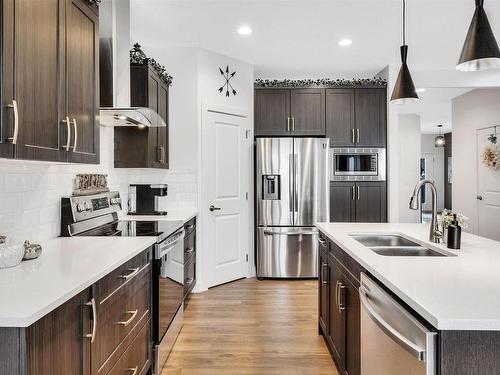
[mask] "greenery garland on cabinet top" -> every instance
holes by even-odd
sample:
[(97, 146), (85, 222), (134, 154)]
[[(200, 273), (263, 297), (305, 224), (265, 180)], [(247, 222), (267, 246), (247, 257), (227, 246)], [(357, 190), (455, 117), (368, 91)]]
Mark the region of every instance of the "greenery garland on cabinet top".
[(142, 50), (140, 44), (135, 43), (133, 47), (130, 51), (130, 62), (133, 64), (143, 65), (148, 63), (151, 67), (157, 74), (160, 78), (167, 86), (171, 86), (173, 81), (173, 77), (166, 71), (166, 67), (157, 62), (154, 58), (148, 57), (146, 55)]
[(301, 79), (297, 80), (289, 79), (276, 80), (262, 79), (256, 79), (254, 83), (254, 87), (267, 88), (300, 88), (317, 86), (337, 87), (379, 87), (383, 88), (387, 87), (387, 81), (382, 78), (352, 79), (351, 80), (343, 79), (336, 79), (323, 78), (319, 79)]

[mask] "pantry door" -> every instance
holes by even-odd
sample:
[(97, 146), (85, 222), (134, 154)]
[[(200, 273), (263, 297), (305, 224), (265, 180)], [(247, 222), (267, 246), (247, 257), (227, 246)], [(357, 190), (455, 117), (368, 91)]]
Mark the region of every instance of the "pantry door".
[[(491, 128), (478, 130), (477, 133), (478, 156), (477, 160), (478, 182), (477, 192), (478, 212), (478, 235), (486, 237), (495, 240), (500, 240), (500, 233), (499, 229), (500, 217), (500, 168), (496, 169), (489, 168), (484, 164), (482, 155), (487, 146), (494, 146), (489, 139), (491, 135), (495, 135), (495, 128)], [(496, 134), (497, 142), (496, 147), (500, 147), (500, 134)], [(500, 130), (499, 126), (496, 130)]]
[(202, 128), (202, 185), (203, 197), (202, 201), (204, 243), (203, 250), (206, 263), (206, 277), (207, 287), (211, 287), (242, 278), (247, 277), (248, 271), (247, 263), (249, 251), (249, 183), (248, 172), (251, 168), (251, 164), (249, 151), (251, 143), (248, 118), (242, 115), (238, 115), (211, 110), (206, 110), (203, 115)]

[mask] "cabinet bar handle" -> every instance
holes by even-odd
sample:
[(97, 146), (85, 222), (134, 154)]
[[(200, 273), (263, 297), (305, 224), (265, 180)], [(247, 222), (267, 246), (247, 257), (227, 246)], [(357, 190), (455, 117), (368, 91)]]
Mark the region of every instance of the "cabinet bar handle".
[(344, 311), (346, 308), (345, 304), (343, 301), (342, 294), (346, 287), (344, 283), (340, 282), (338, 282), (338, 308), (340, 312)]
[(136, 368), (127, 368), (126, 371), (129, 372), (133, 372), (132, 375), (136, 375), (139, 368), (139, 366), (134, 367)]
[(76, 152), (77, 146), (78, 130), (77, 126), (77, 122), (75, 118), (73, 118), (74, 134), (73, 152)]
[(85, 305), (87, 306), (91, 306), (92, 310), (92, 333), (90, 334), (86, 334), (85, 333), (84, 338), (89, 338), (91, 339), (91, 343), (94, 343), (96, 334), (97, 324), (97, 312), (96, 303), (94, 298), (92, 298), (90, 302), (86, 302)]
[(355, 130), (353, 127), (352, 132), (352, 143), (356, 143), (355, 140)]
[(336, 282), (335, 291), (335, 303), (337, 307), (338, 309), (339, 307), (339, 300), (338, 291), (339, 281)]
[(137, 309), (133, 311), (127, 311), (126, 314), (132, 314), (130, 318), (128, 320), (124, 321), (117, 322), (118, 325), (122, 325), (125, 327), (127, 326), (134, 320), (138, 313), (138, 311)]
[(357, 186), (357, 199), (359, 202), (360, 198), (360, 186)]
[(295, 132), (295, 119), (296, 118), (292, 117), (292, 132)]
[(66, 116), (65, 120), (62, 120), (62, 122), (66, 124), (67, 134), (67, 138), (66, 145), (64, 146), (64, 150), (69, 151), (70, 147), (71, 129), (70, 127), (71, 123), (68, 116)]
[(18, 105), (16, 100), (12, 100), (12, 104), (7, 105), (8, 108), (12, 108), (14, 113), (14, 133), (12, 138), (7, 138), (11, 140), (13, 145), (17, 144), (19, 126), (19, 122)]
[(318, 238), (319, 243), (323, 246), (327, 245), (326, 244), (326, 241), (320, 238)]
[(352, 200), (354, 201), (356, 198), (355, 186), (353, 184), (352, 189)]
[(190, 230), (194, 228), (196, 226), (193, 224), (191, 224), (187, 226), (186, 225), (185, 230)]
[(194, 248), (189, 248), (186, 250), (186, 254), (190, 254), (190, 253), (194, 252)]
[(356, 143), (359, 143), (360, 141), (360, 129), (356, 129), (357, 136), (357, 140)]
[(127, 270), (132, 272), (131, 273), (127, 275), (120, 275), (119, 278), (126, 280), (128, 280), (133, 277), (138, 273), (140, 268), (138, 267), (136, 268), (131, 269)]
[(323, 262), (322, 265), (322, 283), (323, 285), (327, 285), (328, 283), (328, 281), (325, 281), (324, 278), (324, 274), (323, 270), (329, 265), (327, 263)]
[(287, 117), (287, 132), (290, 132), (290, 117)]

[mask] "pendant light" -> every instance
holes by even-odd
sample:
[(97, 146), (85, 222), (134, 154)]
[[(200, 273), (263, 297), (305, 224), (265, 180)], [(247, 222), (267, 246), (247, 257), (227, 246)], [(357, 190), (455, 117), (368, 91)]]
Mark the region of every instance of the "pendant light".
[(415, 101), (419, 99), (409, 70), (407, 64), (408, 47), (406, 44), (406, 0), (402, 0), (402, 8), (403, 12), (402, 17), (402, 46), (400, 47), (401, 59), (402, 63), (394, 89), (391, 98), (391, 102), (397, 104), (403, 104)]
[(439, 134), (435, 139), (435, 147), (444, 147), (446, 143), (445, 137), (441, 134), (441, 130), (443, 126), (444, 125), (438, 125), (438, 128)]
[(468, 32), (457, 67), (457, 70), (468, 72), (485, 70), (493, 68), (500, 68), (500, 50), (494, 35), (483, 6), (485, 0), (475, 0), (476, 8)]

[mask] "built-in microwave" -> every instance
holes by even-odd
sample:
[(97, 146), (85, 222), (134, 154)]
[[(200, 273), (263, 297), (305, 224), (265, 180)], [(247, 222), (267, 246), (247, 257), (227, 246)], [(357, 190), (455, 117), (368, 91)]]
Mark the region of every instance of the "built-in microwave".
[(386, 148), (330, 148), (330, 181), (386, 181)]

